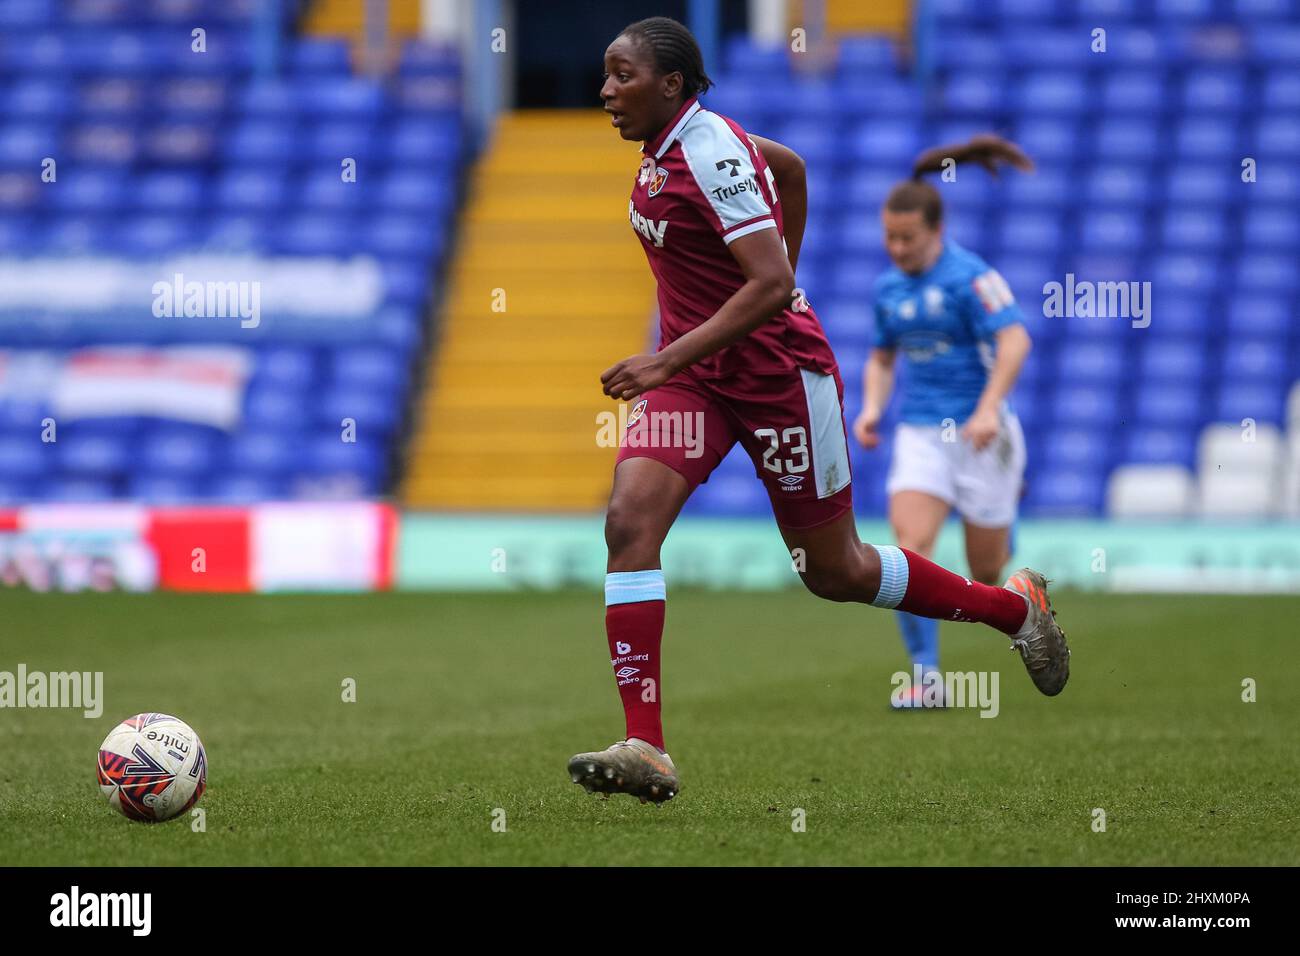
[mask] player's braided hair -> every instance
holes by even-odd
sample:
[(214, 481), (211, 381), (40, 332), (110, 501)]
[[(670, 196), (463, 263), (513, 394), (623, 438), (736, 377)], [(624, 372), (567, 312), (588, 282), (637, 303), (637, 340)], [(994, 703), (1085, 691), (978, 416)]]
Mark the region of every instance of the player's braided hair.
[(885, 208), (892, 212), (921, 211), (926, 224), (932, 228), (938, 226), (943, 217), (942, 199), (937, 189), (922, 178), (925, 173), (943, 171), (945, 160), (951, 160), (958, 165), (971, 162), (980, 163), (992, 176), (997, 176), (1000, 165), (1007, 164), (1023, 171), (1032, 171), (1035, 163), (1016, 144), (993, 134), (979, 134), (966, 143), (931, 148), (921, 153), (914, 162), (911, 179), (900, 183), (892, 189), (886, 200)]
[(714, 85), (705, 72), (702, 53), (693, 35), (685, 25), (673, 19), (661, 16), (644, 19), (628, 25), (621, 33), (649, 50), (657, 71), (663, 76), (678, 71), (682, 75), (684, 96), (689, 97), (703, 93)]

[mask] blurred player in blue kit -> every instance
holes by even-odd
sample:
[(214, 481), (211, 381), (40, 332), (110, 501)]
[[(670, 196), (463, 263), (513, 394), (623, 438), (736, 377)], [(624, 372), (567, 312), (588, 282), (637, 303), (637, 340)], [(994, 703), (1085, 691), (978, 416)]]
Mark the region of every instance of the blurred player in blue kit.
[[(894, 389), (896, 361), (900, 351), (907, 368), (887, 485), (889, 519), (899, 546), (930, 558), (943, 523), (954, 508), (963, 520), (966, 555), (972, 578), (987, 585), (998, 581), (1011, 553), (1011, 530), (1016, 517), (1026, 459), (1025, 444), (1019, 421), (1006, 400), (1032, 345), (1021, 312), (1004, 278), (980, 257), (945, 236), (941, 192), (921, 176), (974, 161), (995, 174), (1000, 163), (1031, 171), (1034, 164), (1016, 145), (993, 135), (981, 135), (965, 144), (928, 150), (915, 161), (912, 178), (893, 187), (881, 211), (885, 246), (894, 266), (877, 279), (874, 289), (875, 342), (864, 369), (864, 403), (852, 432), (866, 449), (880, 445), (879, 426)], [(894, 706), (943, 705), (941, 693), (922, 696), (924, 675), (939, 672), (938, 620), (897, 611), (898, 623), (915, 672), (922, 676)]]

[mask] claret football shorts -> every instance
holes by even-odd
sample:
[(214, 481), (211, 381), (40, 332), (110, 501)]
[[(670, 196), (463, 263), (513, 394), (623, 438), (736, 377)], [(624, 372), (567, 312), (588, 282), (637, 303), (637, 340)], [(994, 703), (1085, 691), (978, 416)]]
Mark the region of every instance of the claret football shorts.
[(797, 530), (824, 525), (851, 510), (851, 477), (843, 409), (843, 384), (837, 371), (831, 375), (808, 369), (794, 369), (787, 375), (748, 377), (741, 388), (734, 383), (699, 379), (684, 373), (637, 398), (629, 414), (617, 461), (638, 457), (657, 459), (683, 475), (693, 489), (704, 482), (737, 442), (745, 449), (769, 495), (776, 520), (781, 527)]

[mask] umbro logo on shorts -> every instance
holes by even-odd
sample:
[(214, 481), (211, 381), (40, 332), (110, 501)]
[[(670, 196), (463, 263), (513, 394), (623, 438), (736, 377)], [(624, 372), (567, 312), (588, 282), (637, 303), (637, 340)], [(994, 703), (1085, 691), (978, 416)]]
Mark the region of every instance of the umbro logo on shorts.
[(795, 475), (786, 475), (777, 479), (780, 483), (784, 485), (783, 491), (798, 491), (804, 480), (803, 476)]

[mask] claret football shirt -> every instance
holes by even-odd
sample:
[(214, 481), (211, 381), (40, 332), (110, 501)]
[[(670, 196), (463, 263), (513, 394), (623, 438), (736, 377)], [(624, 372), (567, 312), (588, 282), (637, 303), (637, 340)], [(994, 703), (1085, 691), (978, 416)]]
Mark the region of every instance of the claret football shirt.
[[(739, 237), (774, 228), (783, 239), (782, 213), (772, 174), (759, 150), (738, 123), (705, 109), (692, 97), (663, 131), (641, 149), (644, 155), (629, 203), (629, 219), (642, 244), (657, 282), (660, 313), (660, 349), (709, 319), (747, 280), (727, 246)], [(691, 373), (702, 379), (789, 374), (794, 368), (807, 368), (830, 374), (836, 362), (819, 322), (805, 295), (746, 337), (691, 366)]]

